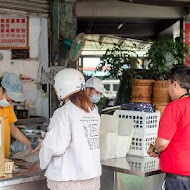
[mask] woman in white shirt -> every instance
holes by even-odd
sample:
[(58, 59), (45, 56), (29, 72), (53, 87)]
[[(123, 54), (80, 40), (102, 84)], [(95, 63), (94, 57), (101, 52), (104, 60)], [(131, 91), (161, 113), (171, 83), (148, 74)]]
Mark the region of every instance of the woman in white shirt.
[(101, 167), (100, 160), (99, 135), (100, 117), (90, 100), (84, 91), (85, 80), (82, 74), (74, 69), (68, 68), (62, 70), (56, 74), (54, 87), (59, 100), (64, 101), (64, 105), (56, 110), (51, 120), (44, 140), (43, 140), (40, 152), (40, 165), (41, 169), (46, 169), (45, 176), (47, 177), (48, 187), (51, 190), (100, 190), (100, 183)]

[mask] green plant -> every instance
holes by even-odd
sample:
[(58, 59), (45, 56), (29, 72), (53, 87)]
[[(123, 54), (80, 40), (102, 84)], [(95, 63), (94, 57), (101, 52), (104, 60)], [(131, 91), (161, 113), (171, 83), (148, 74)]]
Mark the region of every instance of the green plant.
[(110, 76), (117, 79), (122, 79), (123, 73), (127, 68), (130, 68), (131, 70), (131, 74), (136, 74), (133, 72), (134, 67), (135, 69), (138, 62), (138, 56), (135, 49), (136, 48), (136, 44), (130, 45), (122, 45), (114, 44), (114, 47), (111, 49), (107, 49), (105, 54), (101, 57), (101, 61), (97, 69), (98, 70), (105, 70), (109, 71), (109, 75), (105, 77), (109, 77)]
[(113, 48), (106, 50), (106, 53), (102, 56), (100, 64), (97, 70), (109, 70), (109, 75), (105, 77), (109, 77), (110, 76), (114, 78), (120, 79), (120, 86), (117, 100), (117, 104), (128, 102), (130, 101), (131, 93), (131, 85), (133, 79), (151, 79), (162, 80), (166, 79), (171, 68), (175, 65), (180, 65), (184, 64), (185, 54), (189, 51), (189, 47), (184, 43), (183, 36), (173, 40), (173, 38), (168, 37), (158, 41), (152, 41), (151, 46), (148, 51), (145, 57), (149, 62), (148, 66), (148, 70), (144, 69), (136, 69), (138, 62), (138, 56), (136, 52), (136, 45), (134, 44), (130, 46), (126, 45), (119, 45), (115, 44)]
[(151, 72), (153, 80), (154, 79), (159, 80), (163, 80), (167, 78), (169, 70), (174, 66), (177, 65), (182, 65), (184, 64), (185, 56), (186, 53), (189, 52), (189, 48), (184, 41), (182, 37), (177, 38), (174, 40), (170, 37), (166, 38), (161, 39), (163, 40), (157, 41), (152, 41), (152, 44), (146, 55), (147, 59), (149, 62), (149, 68)]
[(135, 43), (131, 45), (122, 44), (124, 45), (113, 44), (115, 46), (111, 49), (107, 49), (105, 54), (102, 56), (101, 61), (97, 69), (100, 70), (105, 70), (109, 71), (109, 75), (105, 76), (106, 77), (112, 77), (118, 79), (120, 79), (120, 85), (118, 94), (116, 102), (118, 104), (126, 102), (130, 102), (131, 98), (131, 90), (132, 80), (135, 78), (141, 78), (139, 79), (147, 78), (145, 79), (150, 78), (150, 76), (147, 71), (148, 70), (142, 69), (137, 70), (138, 60), (138, 56), (136, 52), (137, 47)]

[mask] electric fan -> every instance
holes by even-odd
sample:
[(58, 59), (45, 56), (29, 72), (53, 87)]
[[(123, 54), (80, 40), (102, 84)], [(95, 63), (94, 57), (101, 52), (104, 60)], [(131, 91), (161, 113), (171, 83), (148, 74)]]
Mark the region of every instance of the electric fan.
[(86, 38), (84, 33), (81, 33), (77, 35), (74, 41), (69, 38), (64, 41), (64, 49), (68, 52), (67, 55), (66, 62), (65, 60), (64, 66), (52, 66), (45, 70), (42, 69), (41, 74), (41, 84), (53, 84), (54, 82), (54, 77), (56, 74), (58, 72), (64, 68), (67, 68), (69, 64), (70, 61), (73, 62), (77, 60), (80, 57), (81, 53), (82, 52), (85, 45)]

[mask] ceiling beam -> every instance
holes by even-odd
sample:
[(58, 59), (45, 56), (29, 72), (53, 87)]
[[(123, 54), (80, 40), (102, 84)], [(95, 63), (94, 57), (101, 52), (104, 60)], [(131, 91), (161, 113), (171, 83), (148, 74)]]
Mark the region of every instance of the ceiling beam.
[(149, 5), (162, 6), (166, 6), (179, 7), (190, 6), (190, 2), (185, 1), (181, 1), (175, 0), (177, 1), (169, 0), (119, 0), (117, 1), (127, 2), (141, 4)]
[(110, 23), (108, 24), (104, 23), (93, 23), (93, 24), (90, 31), (89, 30), (88, 23), (82, 23), (78, 22), (78, 29), (77, 33), (79, 33), (83, 32), (87, 34), (111, 34), (119, 36), (128, 37), (135, 37), (136, 36), (141, 37), (139, 36), (145, 37), (149, 37), (154, 35), (155, 31), (151, 24), (127, 24), (123, 25), (123, 27), (118, 30), (117, 28), (118, 24)]
[[(161, 23), (157, 23), (157, 33), (159, 34), (171, 26), (177, 22), (177, 20), (163, 20), (161, 21), (159, 22)], [(179, 19), (180, 22), (182, 19)], [(179, 29), (180, 31), (180, 28)]]
[(145, 5), (133, 3), (123, 2), (114, 0), (106, 1), (94, 1), (90, 0), (92, 1), (77, 1), (76, 6), (77, 13), (77, 17), (88, 18), (90, 18), (89, 19), (93, 17), (98, 18), (113, 18), (111, 19), (118, 18), (138, 18), (142, 19), (144, 18), (148, 18), (155, 19), (153, 18), (160, 19), (171, 19), (182, 18), (183, 16), (183, 7), (163, 7), (159, 6)]
[(126, 21), (128, 20), (122, 21), (123, 25), (119, 30), (117, 25), (121, 22), (117, 21), (118, 22), (109, 19), (106, 21), (99, 19), (94, 19), (90, 21), (86, 19), (78, 19), (78, 29), (77, 33), (79, 33), (83, 32), (87, 34), (109, 34), (116, 35), (122, 37), (132, 38), (137, 39), (145, 39), (158, 38), (159, 34), (164, 30), (174, 24), (179, 19), (167, 20), (148, 20), (139, 22), (138, 20), (133, 20)]

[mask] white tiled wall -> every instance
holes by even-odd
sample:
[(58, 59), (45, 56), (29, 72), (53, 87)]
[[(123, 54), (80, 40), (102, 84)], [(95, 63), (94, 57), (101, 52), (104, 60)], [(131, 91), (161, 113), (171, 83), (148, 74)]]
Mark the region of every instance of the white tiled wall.
[(48, 31), (47, 33), (48, 26), (47, 19), (44, 18), (30, 17), (29, 22), (29, 37), (30, 55), (30, 59), (24, 60), (18, 59), (20, 60), (11, 60), (11, 51), (9, 50), (0, 50), (3, 54), (4, 55), (4, 59), (0, 62), (0, 74), (6, 72), (12, 72), (18, 75), (21, 74), (25, 76), (35, 79), (31, 82), (23, 82), (24, 86), (24, 91), (26, 95), (27, 99), (27, 103), (28, 102), (33, 106), (35, 106), (35, 109), (36, 115), (40, 115), (46, 117), (47, 119), (49, 115), (48, 102), (48, 98), (44, 96), (42, 90), (37, 90), (36, 85), (37, 82), (40, 82), (41, 73), (41, 67), (46, 68), (48, 67)]

